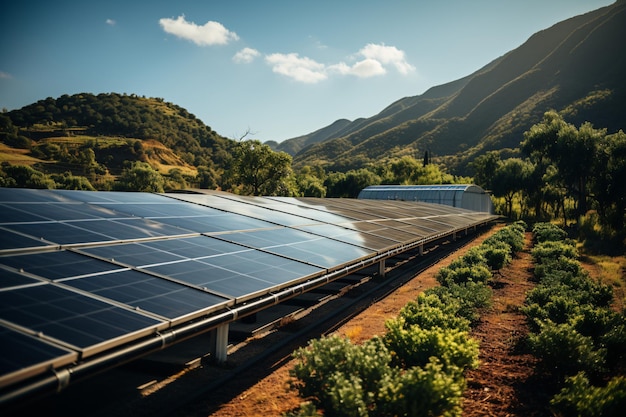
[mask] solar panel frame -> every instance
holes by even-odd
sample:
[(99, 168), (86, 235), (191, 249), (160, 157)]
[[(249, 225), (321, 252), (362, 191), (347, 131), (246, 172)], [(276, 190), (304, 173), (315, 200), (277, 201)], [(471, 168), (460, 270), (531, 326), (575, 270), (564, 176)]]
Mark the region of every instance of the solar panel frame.
[(56, 345), (32, 335), (13, 329), (5, 323), (0, 323), (0, 359), (0, 389), (17, 382), (46, 372), (50, 370), (60, 368), (72, 364), (78, 360), (79, 354), (75, 351)]
[[(54, 363), (45, 358), (34, 360), (34, 374), (29, 370), (0, 376), (0, 381), (9, 379), (13, 382), (43, 372), (44, 366), (63, 367), (76, 360), (84, 360), (132, 344), (139, 345), (162, 332), (221, 317), (222, 313), (243, 308), (250, 302), (271, 300), (278, 292), (324, 276), (340, 277), (336, 272), (372, 263), (396, 253), (398, 248), (452, 233), (495, 217), (457, 208), (420, 203), (398, 201), (277, 197), (248, 197), (213, 191), (196, 194), (161, 194), (59, 190), (20, 190), (0, 188), (0, 314), (0, 330), (7, 328), (32, 342), (32, 347), (41, 343), (61, 349)], [(75, 328), (98, 328), (88, 323), (90, 313), (98, 318), (96, 305), (103, 307), (102, 329), (94, 331), (93, 340), (86, 342), (68, 330), (53, 331), (60, 313)], [(74, 313), (62, 313), (60, 298), (41, 296), (40, 312), (26, 311), (25, 302), (19, 300), (23, 294), (38, 294), (47, 292), (70, 294), (77, 299), (66, 304)], [(52, 272), (4, 259), (45, 259), (47, 254), (66, 254), (49, 262)], [(116, 313), (106, 314), (107, 309), (138, 321), (134, 326), (128, 320), (118, 333), (105, 331), (107, 326), (115, 326)], [(165, 299), (172, 290), (172, 305), (157, 305), (159, 298)], [(8, 314), (4, 305), (9, 302), (9, 296), (15, 310)], [(191, 305), (183, 306), (188, 293)], [(84, 261), (72, 264), (71, 259)]]

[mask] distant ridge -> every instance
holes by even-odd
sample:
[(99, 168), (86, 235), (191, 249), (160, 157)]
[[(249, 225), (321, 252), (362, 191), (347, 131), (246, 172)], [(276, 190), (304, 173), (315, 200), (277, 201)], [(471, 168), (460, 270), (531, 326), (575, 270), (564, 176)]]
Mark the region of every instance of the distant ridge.
[(545, 111), (555, 109), (563, 114), (567, 121), (577, 125), (589, 121), (612, 132), (625, 128), (626, 122), (623, 110), (626, 106), (626, 58), (623, 53), (623, 41), (626, 37), (626, 2), (620, 1), (609, 6), (565, 20), (535, 34), (519, 47), (496, 59), (474, 73), (455, 81), (431, 88), (421, 95), (399, 99), (372, 117), (351, 122), (342, 119), (312, 133), (281, 142), (274, 148), (293, 154), (295, 166), (321, 164), (332, 170), (340, 171), (360, 167), (369, 162), (382, 160), (412, 153), (419, 155), (426, 149), (456, 173), (467, 174), (467, 164), (476, 156), (490, 150), (504, 150), (515, 153), (524, 132), (540, 120)]

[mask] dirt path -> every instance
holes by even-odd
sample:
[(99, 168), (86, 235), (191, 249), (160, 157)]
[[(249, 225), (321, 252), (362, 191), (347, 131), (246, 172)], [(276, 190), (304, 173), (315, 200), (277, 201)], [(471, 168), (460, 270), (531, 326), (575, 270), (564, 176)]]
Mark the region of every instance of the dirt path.
[(478, 369), (468, 371), (466, 375), (468, 384), (463, 403), (463, 417), (494, 416), (536, 416), (551, 415), (542, 409), (546, 401), (537, 394), (537, 389), (532, 380), (536, 359), (531, 355), (520, 350), (519, 345), (521, 340), (528, 332), (525, 316), (517, 310), (524, 302), (526, 292), (532, 288), (532, 261), (530, 253), (531, 233), (525, 235), (525, 248), (517, 254), (512, 263), (503, 269), (494, 278), (493, 286), (494, 290), (493, 306), (481, 316), (481, 322), (473, 329), (472, 334), (480, 343), (480, 357), (481, 364)]

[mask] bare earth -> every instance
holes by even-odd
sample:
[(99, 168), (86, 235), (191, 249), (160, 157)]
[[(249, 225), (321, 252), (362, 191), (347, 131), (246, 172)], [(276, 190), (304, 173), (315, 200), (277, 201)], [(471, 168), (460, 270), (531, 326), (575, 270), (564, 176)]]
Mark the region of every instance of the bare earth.
[[(528, 332), (524, 316), (516, 310), (523, 302), (526, 293), (533, 285), (530, 281), (532, 274), (529, 249), (531, 236), (526, 234), (526, 248), (515, 257), (512, 263), (494, 277), (494, 300), (493, 307), (484, 312), (480, 323), (473, 331), (473, 337), (480, 341), (480, 367), (467, 373), (468, 386), (463, 401), (464, 416), (534, 416), (549, 415), (546, 410), (541, 410), (532, 394), (533, 385), (531, 380), (535, 362), (532, 356), (518, 352), (517, 343)], [(291, 361), (286, 360), (278, 364), (273, 372), (242, 392), (213, 413), (211, 417), (279, 416), (298, 407), (303, 400), (294, 392), (288, 390), (289, 372), (293, 365)], [(338, 329), (337, 333), (349, 336), (352, 341), (358, 343), (384, 332), (384, 323), (386, 319), (394, 317), (404, 305), (426, 289), (438, 284), (434, 277), (438, 270), (463, 254), (472, 246), (479, 244), (498, 228), (476, 238), (473, 242), (424, 272)]]

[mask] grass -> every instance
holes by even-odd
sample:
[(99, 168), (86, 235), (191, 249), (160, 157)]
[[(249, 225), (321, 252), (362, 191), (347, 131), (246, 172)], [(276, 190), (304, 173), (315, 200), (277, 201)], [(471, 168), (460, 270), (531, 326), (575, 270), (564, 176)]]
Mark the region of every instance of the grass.
[(45, 162), (37, 158), (32, 157), (26, 154), (30, 151), (24, 149), (20, 149), (14, 148), (8, 146), (3, 143), (0, 143), (0, 164), (4, 162), (8, 162), (12, 164), (19, 165), (26, 165), (31, 166), (37, 163)]
[(614, 256), (602, 254), (592, 254), (583, 251), (583, 260), (595, 266), (598, 272), (598, 278), (604, 283), (613, 287), (615, 303), (615, 307), (622, 311), (626, 305), (626, 255), (620, 255)]

